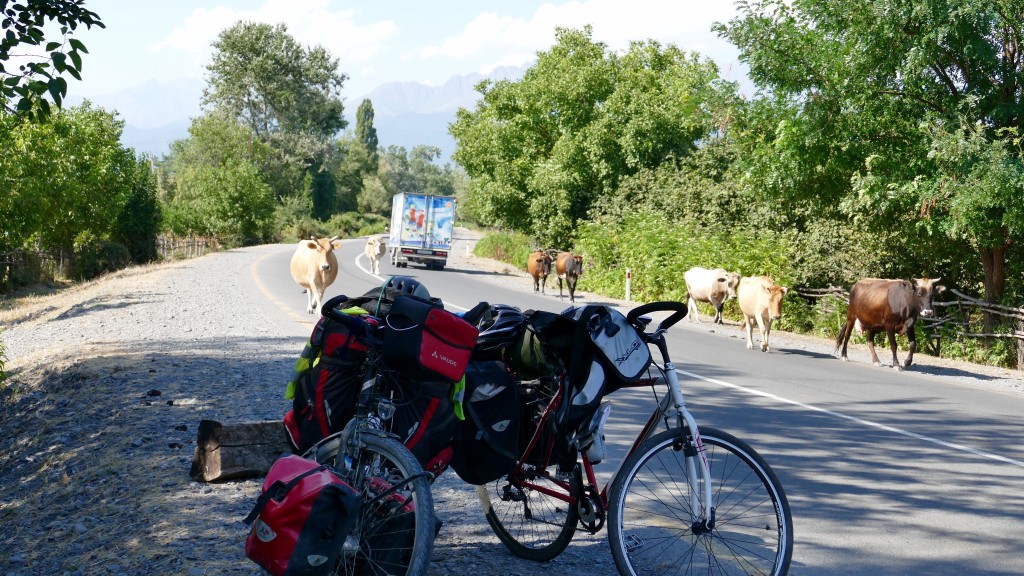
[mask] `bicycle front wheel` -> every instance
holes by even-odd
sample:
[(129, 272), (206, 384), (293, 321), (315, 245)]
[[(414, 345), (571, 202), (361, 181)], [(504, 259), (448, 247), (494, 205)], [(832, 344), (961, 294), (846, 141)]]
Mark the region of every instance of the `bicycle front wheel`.
[[(790, 507), (779, 480), (761, 456), (746, 444), (729, 434), (712, 428), (701, 428), (701, 437), (711, 472), (713, 507), (715, 511), (714, 526), (710, 531), (698, 522), (705, 494), (698, 455), (694, 466), (688, 468), (679, 430), (661, 432), (643, 443), (623, 464), (610, 490), (609, 539), (614, 559), (621, 574), (632, 576), (666, 574), (705, 575), (758, 575), (781, 576), (787, 574), (792, 555), (793, 533)], [(696, 478), (691, 478), (688, 470), (697, 469)]]
[(516, 556), (535, 561), (549, 561), (563, 552), (573, 538), (579, 518), (578, 508), (568, 502), (569, 492), (535, 469), (533, 465), (525, 464), (523, 474), (476, 487), (478, 496), (489, 524), (502, 543)]
[(345, 542), (340, 561), (334, 572), (336, 576), (367, 575), (393, 575), (422, 576), (428, 572), (434, 539), (437, 530), (429, 479), (423, 472), (420, 464), (404, 445), (396, 439), (363, 434), (359, 465), (348, 470), (358, 469), (364, 472), (362, 486), (357, 487), (364, 496), (360, 519), (352, 534)]

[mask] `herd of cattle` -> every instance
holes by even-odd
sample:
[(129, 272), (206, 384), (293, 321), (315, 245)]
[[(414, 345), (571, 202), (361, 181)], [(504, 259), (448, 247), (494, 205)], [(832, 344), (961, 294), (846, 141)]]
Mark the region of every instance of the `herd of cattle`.
[[(933, 316), (932, 297), (945, 289), (938, 283), (941, 278), (902, 280), (867, 278), (857, 282), (850, 290), (847, 319), (838, 336), (834, 353), (846, 362), (848, 342), (854, 330), (865, 333), (873, 365), (881, 365), (874, 346), (875, 335), (885, 332), (892, 352), (892, 367), (898, 370), (911, 365), (916, 346), (914, 326), (918, 317)], [(744, 276), (721, 268), (709, 269), (694, 266), (684, 274), (688, 295), (689, 318), (691, 322), (700, 322), (697, 301), (711, 304), (715, 311), (713, 322), (723, 324), (722, 311), (727, 299), (736, 298), (742, 315), (741, 329), (746, 329), (747, 349), (753, 349), (753, 327), (756, 322), (761, 337), (760, 350), (769, 352), (769, 339), (772, 323), (781, 316), (783, 298), (789, 291), (788, 287), (778, 285), (768, 276)], [(290, 263), (291, 277), (308, 293), (307, 312), (313, 314), (319, 310), (325, 289), (337, 278), (338, 266), (333, 250), (340, 246), (340, 237), (300, 240)], [(567, 288), (570, 301), (574, 303), (577, 284), (583, 273), (583, 255), (555, 250), (542, 250), (529, 254), (527, 270), (533, 281), (533, 292), (544, 293), (548, 276), (554, 272), (558, 280), (559, 298), (563, 298), (563, 280)], [(373, 236), (368, 239), (364, 249), (372, 274), (379, 274), (379, 262), (386, 252), (384, 238)], [(909, 345), (908, 355), (902, 366), (897, 359), (896, 334), (906, 335)]]

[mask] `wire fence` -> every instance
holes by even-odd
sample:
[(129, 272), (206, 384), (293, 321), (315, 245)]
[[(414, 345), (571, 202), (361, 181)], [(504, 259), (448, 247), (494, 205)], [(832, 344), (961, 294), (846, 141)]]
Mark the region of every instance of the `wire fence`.
[(185, 259), (202, 256), (210, 252), (221, 250), (218, 237), (188, 236), (184, 237), (163, 235), (157, 237), (157, 252), (161, 260), (172, 260)]
[[(23, 250), (19, 249), (7, 252), (0, 252), (0, 294), (10, 293), (19, 288), (68, 278), (70, 275), (69, 264), (64, 258), (60, 250)], [(162, 235), (155, 240), (158, 260), (165, 261), (187, 259), (201, 256), (221, 249), (220, 240), (214, 237), (189, 236), (185, 237)]]

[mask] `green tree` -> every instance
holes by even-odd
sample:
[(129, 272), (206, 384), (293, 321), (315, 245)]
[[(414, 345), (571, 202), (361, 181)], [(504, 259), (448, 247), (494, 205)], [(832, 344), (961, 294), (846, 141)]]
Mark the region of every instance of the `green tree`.
[(736, 86), (722, 81), (713, 62), (686, 54), (673, 45), (664, 47), (654, 41), (634, 42), (624, 56), (610, 52), (604, 44), (592, 40), (590, 27), (583, 30), (557, 29), (555, 46), (538, 54), (537, 62), (519, 81), (483, 82), (477, 88), (483, 96), (473, 111), (461, 109), (449, 130), (458, 143), (454, 156), (472, 179), (470, 194), (480, 200), (473, 202), (490, 221), (531, 235), (548, 245), (569, 246), (578, 223), (587, 217), (593, 207), (615, 194), (621, 179), (673, 157), (682, 158), (696, 149), (699, 142), (717, 131), (720, 117), (734, 97)]
[[(753, 172), (775, 198), (838, 206), (863, 230), (904, 239), (896, 254), (909, 254), (918, 266), (934, 265), (931, 269), (900, 270), (911, 273), (950, 270), (964, 250), (975, 250), (986, 300), (1000, 301), (1006, 288), (1006, 252), (1024, 235), (1005, 181), (1020, 153), (1012, 144), (1024, 109), (1024, 63), (1019, 54), (1024, 7), (1020, 2), (969, 0), (953, 3), (942, 0), (861, 2), (830, 0), (796, 0), (792, 2), (741, 2), (741, 16), (716, 29), (740, 48), (741, 58), (750, 64), (751, 78), (765, 90), (762, 121), (751, 132)], [(976, 168), (1000, 166), (991, 179)]]
[(360, 104), (357, 110), (356, 127), (356, 139), (364, 145), (371, 158), (372, 170), (376, 170), (378, 142), (377, 131), (373, 124), (374, 118), (374, 111), (372, 103), (369, 99), (364, 99)]
[(258, 167), (269, 153), (269, 147), (255, 139), (247, 127), (222, 114), (211, 114), (194, 119), (190, 131), (190, 137), (173, 143), (170, 164), (173, 187), (166, 204), (167, 227), (177, 234), (218, 235), (231, 244), (248, 244), (268, 240), (272, 235), (272, 226), (275, 203), (272, 191), (262, 178)]
[(117, 214), (122, 210), (131, 190), (135, 162), (134, 153), (119, 144), (123, 123), (111, 113), (93, 107), (88, 101), (79, 106), (63, 109), (52, 115), (48, 124), (22, 122), (11, 118), (4, 119), (9, 132), (0, 137), (0, 146), (5, 147), (0, 162), (0, 178), (4, 186), (4, 194), (0, 194), (0, 219), (4, 222), (3, 243), (11, 247), (23, 247), (33, 240), (46, 247), (60, 248), (66, 261), (73, 263), (78, 237), (108, 238)]
[(162, 216), (157, 196), (156, 176), (151, 166), (152, 160), (146, 157), (138, 158), (131, 175), (132, 187), (125, 204), (116, 219), (112, 236), (114, 240), (125, 246), (136, 264), (142, 264), (155, 260), (157, 256), (156, 241), (162, 222)]
[(220, 108), (239, 120), (264, 141), (272, 133), (281, 131), (308, 133), (330, 138), (346, 126), (340, 93), (347, 76), (338, 71), (338, 61), (323, 48), (318, 46), (306, 49), (287, 33), (287, 26), (247, 22), (239, 22), (220, 34), (213, 44), (214, 52), (209, 66), (208, 86), (204, 91), (203, 104)]
[(286, 26), (240, 22), (221, 33), (213, 45), (214, 54), (207, 68), (210, 73), (203, 98), (203, 104), (244, 124), (261, 141), (269, 146), (269, 151), (258, 166), (262, 178), (272, 189), (276, 200), (280, 202), (294, 194), (307, 194), (317, 217), (325, 220), (338, 206), (331, 202), (335, 184), (326, 180), (332, 165), (337, 162), (333, 137), (346, 126), (343, 102), (340, 93), (347, 76), (338, 70), (338, 62), (322, 47), (305, 48), (289, 35)]
[(377, 172), (376, 162), (372, 161), (368, 149), (352, 134), (347, 133), (336, 141), (337, 151), (337, 158), (331, 169), (336, 185), (335, 209), (340, 212), (352, 211), (356, 209), (358, 204), (358, 197), (364, 187), (364, 180)]
[(436, 164), (441, 155), (441, 151), (437, 146), (417, 145), (408, 153), (404, 147), (391, 145), (387, 148), (381, 160), (379, 175), (381, 180), (392, 195), (399, 193), (415, 193), (450, 196), (455, 192), (454, 182), (451, 167), (442, 167)]
[[(16, 3), (1, 0), (0, 8), (3, 18), (2, 28), (5, 32), (0, 41), (0, 105), (4, 110), (22, 115), (29, 119), (42, 120), (50, 115), (50, 106), (47, 95), (59, 109), (67, 92), (67, 83), (63, 73), (81, 81), (82, 53), (89, 53), (84, 44), (72, 36), (79, 26), (106, 28), (97, 14), (84, 8), (85, 0), (26, 0)], [(23, 59), (18, 63), (12, 63), (10, 58), (19, 56), (15, 51), (26, 46), (43, 46), (47, 54), (42, 57)], [(47, 40), (44, 26), (55, 21), (59, 26), (60, 41)], [(12, 108), (10, 103), (17, 98), (17, 104)]]

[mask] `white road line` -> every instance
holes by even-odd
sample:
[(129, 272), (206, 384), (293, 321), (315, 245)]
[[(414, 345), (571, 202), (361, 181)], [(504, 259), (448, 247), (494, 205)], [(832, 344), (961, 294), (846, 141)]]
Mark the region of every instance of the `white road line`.
[(771, 399), (779, 402), (797, 406), (804, 409), (818, 412), (857, 423), (861, 425), (878, 429), (919, 440), (993, 460), (1024, 468), (1024, 462), (972, 448), (967, 446), (949, 442), (871, 421), (781, 397), (774, 394), (748, 388), (716, 379), (706, 377), (690, 372), (677, 370), (678, 374), (747, 393), (753, 395)]

